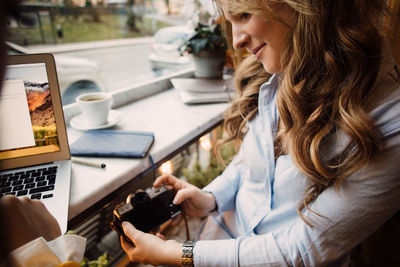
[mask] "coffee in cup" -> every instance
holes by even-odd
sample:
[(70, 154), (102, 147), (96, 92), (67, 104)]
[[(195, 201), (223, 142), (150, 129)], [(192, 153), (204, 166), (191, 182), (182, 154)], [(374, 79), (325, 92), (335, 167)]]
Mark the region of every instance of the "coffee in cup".
[(105, 92), (94, 92), (90, 93), (83, 94), (77, 97), (76, 100), (80, 108), (85, 124), (89, 127), (94, 127), (104, 125), (108, 123), (108, 118), (109, 112), (111, 108), (112, 102), (112, 94)]

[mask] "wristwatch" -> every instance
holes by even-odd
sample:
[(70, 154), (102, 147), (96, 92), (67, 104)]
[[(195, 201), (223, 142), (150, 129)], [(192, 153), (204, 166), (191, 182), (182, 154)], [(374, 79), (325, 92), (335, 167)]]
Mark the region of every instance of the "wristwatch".
[(183, 267), (194, 267), (193, 254), (193, 250), (196, 242), (192, 241), (185, 241), (183, 244), (182, 248), (181, 265)]

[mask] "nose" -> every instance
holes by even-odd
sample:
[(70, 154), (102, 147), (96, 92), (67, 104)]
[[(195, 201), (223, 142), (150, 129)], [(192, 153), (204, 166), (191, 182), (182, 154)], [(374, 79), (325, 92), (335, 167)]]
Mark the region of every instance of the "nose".
[(247, 46), (250, 40), (250, 37), (242, 27), (238, 26), (236, 26), (233, 22), (232, 24), (232, 30), (233, 44), (234, 48), (238, 50)]

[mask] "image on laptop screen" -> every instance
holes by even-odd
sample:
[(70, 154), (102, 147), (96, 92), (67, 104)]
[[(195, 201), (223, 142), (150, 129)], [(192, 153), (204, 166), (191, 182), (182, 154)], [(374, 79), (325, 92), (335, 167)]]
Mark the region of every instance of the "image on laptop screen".
[(26, 64), (8, 65), (5, 78), (0, 96), (0, 129), (2, 129), (2, 133), (0, 137), (0, 160), (5, 159), (9, 159), (42, 154), (60, 151), (60, 147), (53, 107), (45, 63), (33, 63), (31, 64)]

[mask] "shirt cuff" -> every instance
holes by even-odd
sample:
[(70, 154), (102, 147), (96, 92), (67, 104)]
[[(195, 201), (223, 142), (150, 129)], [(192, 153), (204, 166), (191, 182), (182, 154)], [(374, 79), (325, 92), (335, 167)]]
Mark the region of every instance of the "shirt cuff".
[(237, 256), (235, 255), (237, 250), (236, 247), (236, 239), (228, 239), (226, 240), (205, 240), (197, 241), (193, 251), (194, 261), (194, 266), (198, 267), (205, 266), (211, 267), (214, 266), (238, 266), (236, 262)]

